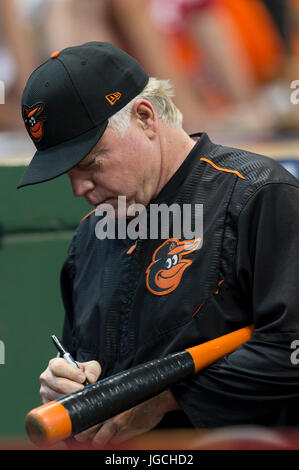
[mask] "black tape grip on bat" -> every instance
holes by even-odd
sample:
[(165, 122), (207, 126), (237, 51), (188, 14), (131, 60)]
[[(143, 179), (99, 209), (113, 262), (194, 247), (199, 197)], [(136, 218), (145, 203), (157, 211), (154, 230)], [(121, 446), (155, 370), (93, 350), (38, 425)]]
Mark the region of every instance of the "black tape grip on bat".
[(94, 425), (102, 422), (156, 395), (164, 390), (170, 385), (180, 380), (194, 372), (194, 363), (192, 358), (188, 352), (184, 351), (164, 357), (166, 358), (150, 361), (146, 363), (132, 368), (127, 371), (121, 372), (109, 378), (104, 379), (83, 388), (79, 391), (63, 396), (56, 400), (66, 409), (71, 419), (72, 425), (72, 435), (76, 434)]

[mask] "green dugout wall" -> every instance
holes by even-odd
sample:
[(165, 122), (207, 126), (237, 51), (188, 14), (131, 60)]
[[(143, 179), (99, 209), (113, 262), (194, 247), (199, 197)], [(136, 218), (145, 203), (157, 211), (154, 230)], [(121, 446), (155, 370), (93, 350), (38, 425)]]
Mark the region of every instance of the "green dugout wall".
[(25, 166), (0, 166), (0, 195), (1, 201), (0, 224), (0, 339), (4, 356), (0, 362), (0, 440), (26, 439), (24, 420), (26, 413), (31, 409), (41, 404), (39, 392), (39, 376), (46, 367), (50, 358), (54, 357), (57, 353), (50, 338), (51, 334), (61, 335), (64, 311), (60, 295), (59, 277), (62, 264), (74, 230), (84, 215), (92, 209), (84, 200), (74, 198), (68, 178), (63, 176), (43, 184), (16, 190), (16, 186), (25, 169)]

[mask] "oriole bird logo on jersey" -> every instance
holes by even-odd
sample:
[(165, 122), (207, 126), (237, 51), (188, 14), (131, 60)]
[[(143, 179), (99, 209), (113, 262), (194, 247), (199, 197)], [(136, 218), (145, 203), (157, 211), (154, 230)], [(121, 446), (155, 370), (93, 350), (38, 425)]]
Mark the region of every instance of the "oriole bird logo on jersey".
[(44, 109), (44, 105), (40, 103), (32, 107), (29, 107), (25, 105), (23, 107), (22, 112), (25, 125), (30, 135), (35, 142), (39, 142), (43, 136), (43, 127), (45, 118), (37, 118)]
[(176, 289), (180, 283), (184, 272), (194, 261), (185, 257), (189, 255), (200, 248), (202, 239), (198, 238), (193, 240), (186, 240), (180, 241), (177, 239), (168, 239), (156, 249), (153, 255), (151, 264), (148, 267), (146, 271), (146, 285), (150, 292), (156, 295), (164, 295), (168, 294)]

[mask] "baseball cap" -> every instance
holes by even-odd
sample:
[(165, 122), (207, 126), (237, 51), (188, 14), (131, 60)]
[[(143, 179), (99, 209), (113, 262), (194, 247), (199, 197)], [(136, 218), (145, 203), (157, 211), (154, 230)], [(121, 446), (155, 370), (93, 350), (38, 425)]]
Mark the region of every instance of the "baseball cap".
[(64, 174), (84, 159), (102, 136), (108, 124), (108, 119), (127, 104), (144, 89), (149, 79), (147, 74), (135, 59), (119, 48), (106, 42), (89, 42), (81, 45), (69, 47), (52, 54), (50, 58), (36, 69), (29, 78), (22, 95), (22, 114), (27, 131), (37, 150), (19, 183), (17, 188), (47, 181)]

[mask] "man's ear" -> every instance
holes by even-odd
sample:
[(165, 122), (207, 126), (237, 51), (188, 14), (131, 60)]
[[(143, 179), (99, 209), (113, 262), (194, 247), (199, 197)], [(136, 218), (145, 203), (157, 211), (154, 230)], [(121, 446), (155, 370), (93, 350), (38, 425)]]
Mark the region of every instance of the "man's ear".
[(141, 126), (148, 136), (151, 137), (156, 134), (157, 130), (157, 116), (152, 105), (149, 101), (141, 99), (137, 99), (133, 104), (132, 109), (132, 118), (135, 118), (138, 125)]

